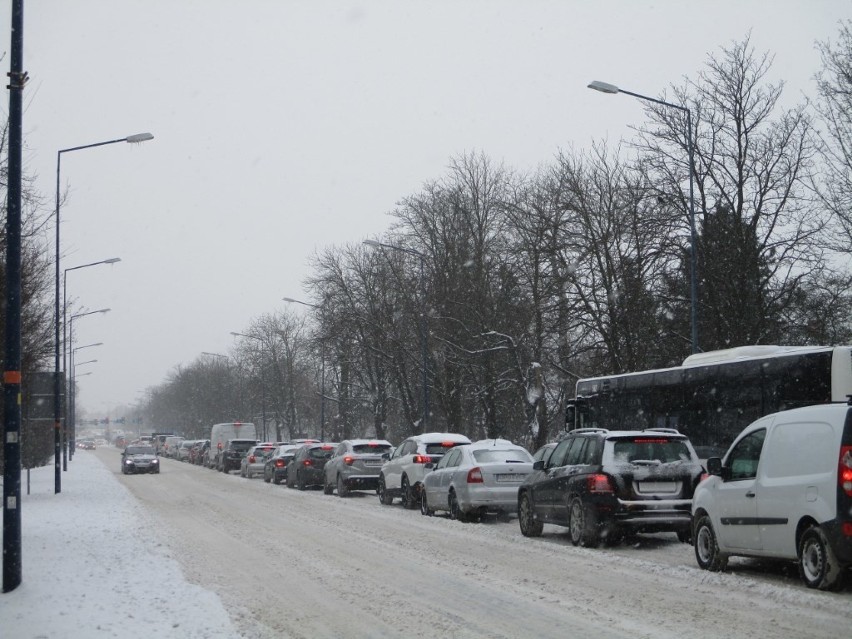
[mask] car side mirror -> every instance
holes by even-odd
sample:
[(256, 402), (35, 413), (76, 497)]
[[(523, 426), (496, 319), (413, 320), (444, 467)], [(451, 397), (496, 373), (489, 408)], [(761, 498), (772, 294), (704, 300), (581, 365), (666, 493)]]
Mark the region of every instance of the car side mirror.
[(435, 464), (431, 462), (425, 464), (424, 468), (431, 469), (435, 468)]
[(533, 466), (533, 470), (543, 470), (545, 464), (543, 460), (538, 460), (534, 462)]
[(388, 453), (383, 453), (381, 457), (382, 459), (386, 461), (390, 459), (390, 454)]
[(709, 457), (706, 462), (708, 474), (717, 476), (721, 476), (723, 471), (722, 463), (721, 458), (717, 457)]

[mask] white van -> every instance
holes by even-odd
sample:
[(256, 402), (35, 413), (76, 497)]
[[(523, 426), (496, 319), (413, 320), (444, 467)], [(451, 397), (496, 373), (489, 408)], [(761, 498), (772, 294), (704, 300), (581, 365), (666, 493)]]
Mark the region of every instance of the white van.
[(257, 433), (255, 425), (252, 423), (230, 422), (232, 423), (222, 423), (213, 425), (211, 429), (210, 444), (207, 466), (210, 468), (219, 468), (221, 464), (220, 456), (223, 450), (226, 447), (228, 440), (235, 439), (257, 440)]
[(805, 407), (768, 415), (749, 425), (736, 439), (723, 459), (711, 458), (707, 460), (708, 477), (697, 487), (693, 499), (693, 540), (696, 558), (700, 567), (709, 570), (725, 570), (730, 555), (774, 558), (797, 561), (800, 577), (808, 587), (830, 590), (840, 589), (852, 562), (852, 403), (836, 404)]

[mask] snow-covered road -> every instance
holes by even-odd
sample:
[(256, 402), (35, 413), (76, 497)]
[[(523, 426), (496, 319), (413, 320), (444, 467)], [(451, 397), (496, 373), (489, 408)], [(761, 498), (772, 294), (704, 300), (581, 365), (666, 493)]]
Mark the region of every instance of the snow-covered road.
[(731, 561), (733, 572), (715, 575), (696, 568), (691, 548), (666, 535), (644, 538), (638, 545), (594, 550), (572, 547), (561, 529), (547, 526), (541, 539), (522, 538), (516, 521), (467, 524), (380, 504), (374, 494), (363, 492), (346, 499), (323, 495), (321, 490), (298, 491), (165, 459), (159, 476), (120, 476), (118, 451), (105, 447), (95, 453), (144, 506), (144, 519), (161, 532), (170, 553), (182, 566), (189, 581), (219, 594), (235, 624), (247, 637), (507, 637), (720, 637), (820, 638), (846, 635), (849, 625), (850, 590), (836, 594), (808, 591), (785, 566)]

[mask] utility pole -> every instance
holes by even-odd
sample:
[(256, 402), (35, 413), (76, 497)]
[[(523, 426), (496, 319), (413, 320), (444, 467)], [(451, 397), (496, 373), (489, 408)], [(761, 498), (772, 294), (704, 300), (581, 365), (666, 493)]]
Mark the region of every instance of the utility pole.
[(22, 172), (22, 92), (28, 78), (23, 69), (23, 0), (13, 0), (12, 5), (9, 85), (9, 129), (6, 244), (6, 290), (5, 355), (3, 380), (4, 392), (4, 434), (3, 441), (5, 457), (3, 495), (3, 593), (10, 592), (19, 586), (22, 578), (21, 543), (21, 452), (20, 448), (21, 412), (21, 198)]

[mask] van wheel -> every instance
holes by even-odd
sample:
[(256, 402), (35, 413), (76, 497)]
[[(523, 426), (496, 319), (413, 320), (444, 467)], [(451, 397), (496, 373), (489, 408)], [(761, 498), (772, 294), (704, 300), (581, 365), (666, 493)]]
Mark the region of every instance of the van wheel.
[(693, 541), (695, 554), (698, 565), (703, 569), (711, 571), (723, 571), (727, 568), (728, 556), (720, 552), (717, 539), (709, 516), (703, 515), (698, 520), (694, 529)]
[(822, 529), (817, 526), (813, 526), (804, 532), (799, 544), (799, 559), (798, 563), (799, 573), (806, 587), (832, 591), (842, 589), (844, 572), (837, 559)]

